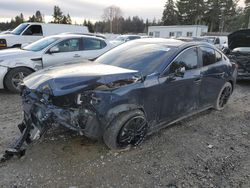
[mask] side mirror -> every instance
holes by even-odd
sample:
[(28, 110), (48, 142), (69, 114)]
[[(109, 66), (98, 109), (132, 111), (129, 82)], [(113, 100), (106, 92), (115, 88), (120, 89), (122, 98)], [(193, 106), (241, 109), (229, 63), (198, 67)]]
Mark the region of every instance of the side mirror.
[(175, 76), (179, 77), (183, 77), (185, 73), (186, 70), (185, 67), (182, 67), (178, 68), (175, 72)]
[(176, 77), (184, 77), (185, 72), (185, 70), (186, 72), (185, 67), (179, 67), (179, 68), (175, 70), (175, 72), (168, 74), (168, 79), (169, 81), (173, 81), (176, 80)]
[(27, 46), (28, 44), (29, 46), (29, 43), (25, 43), (21, 45), (21, 49)]
[(49, 53), (51, 54), (60, 52), (59, 48), (57, 46), (53, 46), (55, 47), (50, 48)]

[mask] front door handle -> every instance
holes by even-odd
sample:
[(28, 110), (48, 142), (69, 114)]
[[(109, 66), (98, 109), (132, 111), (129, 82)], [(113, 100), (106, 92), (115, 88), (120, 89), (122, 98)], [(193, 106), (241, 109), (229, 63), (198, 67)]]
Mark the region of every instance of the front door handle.
[(200, 76), (194, 79), (194, 83), (198, 84), (201, 83), (202, 79), (202, 77)]
[(78, 54), (76, 54), (72, 57), (77, 58), (82, 57)]

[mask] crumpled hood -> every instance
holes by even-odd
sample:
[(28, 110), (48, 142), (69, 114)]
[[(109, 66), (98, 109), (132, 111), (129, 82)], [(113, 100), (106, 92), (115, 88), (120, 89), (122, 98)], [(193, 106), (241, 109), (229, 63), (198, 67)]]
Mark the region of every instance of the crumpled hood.
[[(16, 48), (11, 48), (13, 49), (8, 49), (0, 50), (0, 60), (10, 60), (23, 58), (27, 57), (31, 58), (38, 55), (36, 54), (38, 53), (36, 53), (32, 51), (28, 51)], [(0, 64), (1, 66), (1, 62)]]
[(84, 62), (75, 64), (60, 66), (47, 68), (40, 71), (34, 73), (24, 79), (24, 85), (30, 89), (35, 90), (39, 92), (43, 92), (43, 90), (49, 86), (50, 90), (54, 96), (60, 96), (72, 93), (79, 90), (91, 88), (91, 86), (100, 84), (111, 83), (118, 80), (133, 78), (133, 77), (137, 71), (133, 70), (126, 69), (114, 66), (96, 63), (86, 61), (88, 62)]
[(228, 34), (228, 46), (230, 50), (232, 50), (238, 47), (250, 47), (250, 29), (246, 29), (242, 30), (239, 30), (235, 32), (230, 34), (229, 36)]

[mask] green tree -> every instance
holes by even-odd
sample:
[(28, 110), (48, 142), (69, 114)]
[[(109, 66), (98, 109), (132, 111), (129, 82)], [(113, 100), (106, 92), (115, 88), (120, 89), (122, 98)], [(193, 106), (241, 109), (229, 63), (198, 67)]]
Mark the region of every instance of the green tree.
[(53, 19), (53, 23), (62, 23), (63, 19), (65, 19), (63, 13), (60, 8), (59, 6), (54, 6), (54, 11), (53, 16), (52, 14), (54, 21)]
[(204, 16), (205, 6), (204, 0), (179, 0), (176, 2), (176, 6), (178, 10), (178, 14), (179, 22), (186, 25), (189, 24), (201, 24)]
[(163, 15), (162, 17), (162, 21), (164, 25), (175, 25), (179, 23), (178, 18), (178, 14), (176, 9), (175, 4), (173, 0), (168, 0), (170, 1), (167, 1), (164, 7)]
[(31, 22), (44, 22), (43, 19), (43, 17), (40, 11), (36, 11), (35, 15), (32, 15), (31, 18), (30, 16), (28, 21)]

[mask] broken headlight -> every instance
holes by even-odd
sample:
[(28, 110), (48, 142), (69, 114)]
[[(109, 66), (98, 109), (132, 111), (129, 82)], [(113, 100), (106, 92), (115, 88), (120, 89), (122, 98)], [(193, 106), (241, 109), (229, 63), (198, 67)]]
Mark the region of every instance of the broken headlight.
[(94, 105), (95, 104), (99, 104), (101, 99), (95, 95), (96, 94), (92, 92), (88, 92), (86, 93), (78, 94), (77, 99), (77, 103), (78, 105), (85, 104), (90, 104)]

